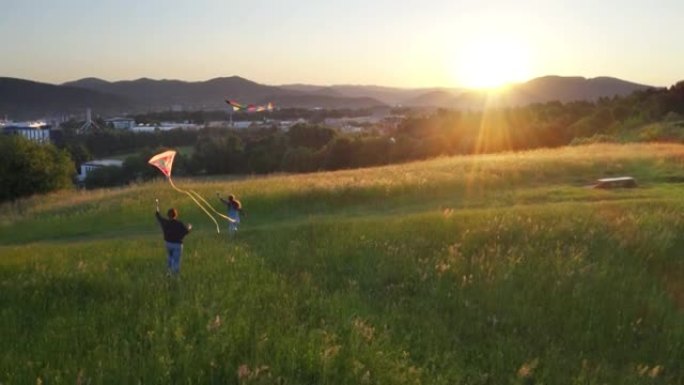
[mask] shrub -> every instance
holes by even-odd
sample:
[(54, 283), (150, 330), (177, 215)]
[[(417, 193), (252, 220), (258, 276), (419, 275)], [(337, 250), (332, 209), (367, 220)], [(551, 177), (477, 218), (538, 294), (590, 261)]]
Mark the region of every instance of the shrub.
[(72, 178), (75, 173), (75, 167), (73, 162), (66, 151), (60, 150), (51, 144), (39, 144), (20, 136), (14, 135), (10, 136), (0, 136), (0, 186), (0, 201), (12, 200), (36, 194), (40, 194), (71, 187), (73, 186)]

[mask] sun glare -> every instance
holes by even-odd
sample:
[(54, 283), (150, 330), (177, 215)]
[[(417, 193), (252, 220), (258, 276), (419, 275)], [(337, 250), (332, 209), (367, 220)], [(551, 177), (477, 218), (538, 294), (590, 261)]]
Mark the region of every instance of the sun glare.
[(477, 39), (462, 45), (453, 58), (454, 62), (451, 66), (455, 80), (459, 85), (470, 88), (483, 89), (494, 89), (512, 83), (526, 80), (531, 77), (530, 60), (530, 53), (526, 46), (520, 41), (503, 37), (490, 37)]

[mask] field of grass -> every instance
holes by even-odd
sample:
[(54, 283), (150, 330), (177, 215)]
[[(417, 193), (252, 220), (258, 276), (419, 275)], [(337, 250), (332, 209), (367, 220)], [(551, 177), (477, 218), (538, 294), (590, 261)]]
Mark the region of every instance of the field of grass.
[[(0, 384), (626, 384), (684, 384), (684, 184), (684, 145), (613, 145), (605, 144), (508, 154), (448, 158), (372, 169), (237, 180), (176, 180), (177, 186), (191, 188), (214, 201), (215, 191), (240, 197), (248, 214), (236, 238), (213, 232), (213, 224), (186, 198), (161, 181), (121, 189), (64, 192), (0, 206)], [(166, 207), (175, 206), (195, 230), (186, 240), (180, 279), (166, 278), (162, 238), (153, 216), (155, 196)], [(634, 175), (640, 187), (626, 190), (596, 190), (585, 187), (598, 177)]]

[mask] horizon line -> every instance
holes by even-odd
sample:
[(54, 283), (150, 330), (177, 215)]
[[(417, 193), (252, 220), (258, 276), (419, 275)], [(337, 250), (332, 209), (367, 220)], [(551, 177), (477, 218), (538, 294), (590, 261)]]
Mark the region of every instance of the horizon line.
[(55, 82), (10, 76), (4, 76), (7, 78), (11, 78), (58, 86), (66, 86), (70, 83), (86, 80), (97, 80), (109, 83), (126, 82), (133, 82), (142, 80), (159, 81), (170, 81), (188, 83), (200, 83), (220, 79), (238, 78), (264, 86), (281, 87), (304, 86), (325, 88), (328, 87), (372, 87), (387, 88), (409, 90), (432, 89), (452, 89), (473, 91), (500, 88), (504, 88), (527, 83), (534, 80), (546, 78), (580, 78), (586, 80), (591, 80), (605, 78), (613, 79), (632, 83), (638, 85), (657, 88), (668, 87), (676, 84), (684, 79), (678, 80), (668, 85), (659, 85), (643, 83), (614, 76), (607, 75), (593, 76), (548, 74), (539, 76), (532, 77), (526, 80), (511, 82), (494, 87), (482, 88), (454, 85), (443, 85), (397, 86), (368, 83), (335, 83), (321, 84), (301, 82), (283, 83), (267, 83), (254, 80), (239, 75), (217, 76), (201, 80), (191, 80), (175, 78), (156, 78), (145, 76), (134, 78), (112, 80), (96, 76), (85, 76), (77, 79), (60, 82)]

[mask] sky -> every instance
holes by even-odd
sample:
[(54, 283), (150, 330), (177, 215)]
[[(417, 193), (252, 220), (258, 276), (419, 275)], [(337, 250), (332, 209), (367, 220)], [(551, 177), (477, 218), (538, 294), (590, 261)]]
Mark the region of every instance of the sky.
[(684, 78), (684, 0), (519, 0), (515, 1), (469, 0), (299, 0), (187, 0), (0, 0), (0, 75), (56, 83), (92, 76), (112, 81), (142, 78), (200, 80), (236, 75), (265, 84), (369, 84), (399, 87), (490, 87), (547, 75), (596, 77), (609, 76), (656, 86), (669, 86)]

